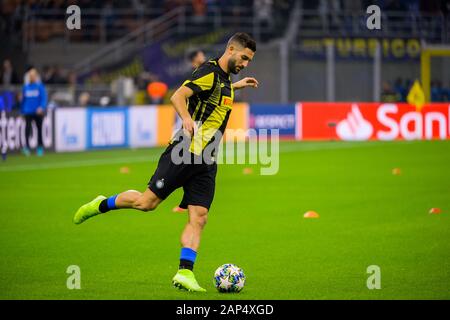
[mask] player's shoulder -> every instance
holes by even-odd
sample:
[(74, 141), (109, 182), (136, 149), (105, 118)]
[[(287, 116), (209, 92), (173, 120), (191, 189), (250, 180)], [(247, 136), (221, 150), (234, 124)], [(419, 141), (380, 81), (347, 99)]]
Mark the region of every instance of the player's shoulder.
[(193, 71), (193, 76), (196, 77), (203, 76), (213, 72), (217, 72), (217, 62), (215, 59), (211, 59), (206, 61), (205, 62)]

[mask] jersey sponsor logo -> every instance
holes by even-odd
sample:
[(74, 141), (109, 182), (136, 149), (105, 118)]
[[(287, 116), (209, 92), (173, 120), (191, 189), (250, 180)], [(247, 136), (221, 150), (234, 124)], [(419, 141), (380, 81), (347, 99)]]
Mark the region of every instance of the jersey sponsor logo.
[(38, 97), (40, 93), (39, 90), (35, 89), (31, 89), (33, 90), (25, 90), (25, 97), (29, 98)]
[(221, 105), (226, 106), (231, 108), (233, 103), (233, 99), (232, 98), (227, 96), (223, 96), (222, 98), (222, 102)]

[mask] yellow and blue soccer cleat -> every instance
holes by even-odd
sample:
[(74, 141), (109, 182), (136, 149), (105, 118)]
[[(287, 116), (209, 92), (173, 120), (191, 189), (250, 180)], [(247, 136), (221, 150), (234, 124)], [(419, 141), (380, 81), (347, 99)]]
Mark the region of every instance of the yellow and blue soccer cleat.
[(99, 206), (100, 204), (106, 197), (102, 195), (100, 195), (96, 197), (96, 198), (80, 207), (75, 214), (73, 218), (73, 222), (76, 224), (80, 224), (86, 220), (90, 218), (99, 214), (100, 214)]

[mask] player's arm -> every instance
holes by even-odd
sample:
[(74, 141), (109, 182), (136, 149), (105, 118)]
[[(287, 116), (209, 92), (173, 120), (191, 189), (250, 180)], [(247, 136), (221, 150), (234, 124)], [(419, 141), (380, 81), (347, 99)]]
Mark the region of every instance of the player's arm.
[(39, 106), (37, 109), (37, 114), (42, 115), (43, 115), (47, 105), (47, 93), (44, 86), (41, 83), (39, 87), (40, 95), (40, 101)]
[(181, 87), (177, 89), (171, 98), (171, 101), (182, 120), (183, 124), (183, 129), (192, 136), (195, 132), (196, 127), (195, 123), (192, 119), (188, 111), (186, 102), (188, 98), (195, 94), (199, 94), (203, 92), (211, 90), (214, 84), (214, 73), (211, 69), (211, 66), (203, 65), (196, 69), (193, 73), (190, 79), (186, 80)]
[(232, 84), (234, 90), (237, 90), (249, 87), (257, 88), (259, 83), (258, 82), (255, 78), (251, 77), (246, 77)]
[(188, 98), (194, 94), (193, 90), (186, 86), (180, 86), (174, 93), (171, 97), (170, 100), (176, 111), (182, 120), (182, 125), (184, 130), (192, 136), (195, 132), (195, 123), (192, 119), (188, 111), (186, 102)]

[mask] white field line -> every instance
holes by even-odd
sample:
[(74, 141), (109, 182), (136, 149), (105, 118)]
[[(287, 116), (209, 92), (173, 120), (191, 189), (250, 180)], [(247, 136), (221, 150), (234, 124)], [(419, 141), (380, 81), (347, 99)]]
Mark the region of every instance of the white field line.
[(7, 167), (0, 167), (0, 172), (6, 172), (27, 171), (47, 169), (71, 168), (104, 165), (116, 164), (127, 163), (154, 162), (159, 159), (159, 155), (157, 156), (147, 156), (125, 157), (110, 158), (100, 159), (80, 160), (70, 161), (65, 161), (53, 163), (31, 164), (27, 164), (11, 166)]
[[(10, 172), (29, 171), (47, 169), (72, 168), (117, 164), (126, 164), (147, 162), (150, 163), (157, 162), (160, 156), (159, 154), (157, 155), (143, 156), (110, 158), (100, 159), (83, 160), (65, 161), (53, 163), (31, 164), (26, 164), (3, 167), (0, 166), (0, 172)], [(280, 153), (286, 153), (306, 151), (332, 150), (337, 149), (348, 149), (366, 147), (371, 147), (382, 146), (378, 143), (353, 143), (349, 142), (343, 143), (335, 143), (303, 144), (301, 143), (280, 147)], [(236, 153), (233, 158), (225, 156), (225, 160), (224, 164), (230, 163), (236, 155)]]

